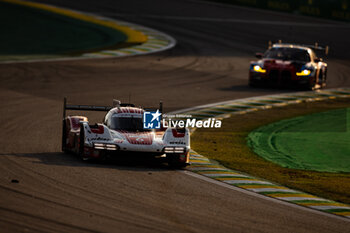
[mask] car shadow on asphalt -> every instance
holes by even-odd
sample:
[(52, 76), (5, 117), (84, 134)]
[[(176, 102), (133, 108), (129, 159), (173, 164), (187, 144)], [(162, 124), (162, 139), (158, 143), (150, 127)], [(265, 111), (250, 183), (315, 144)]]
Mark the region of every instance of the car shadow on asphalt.
[(264, 93), (265, 92), (268, 94), (274, 94), (271, 92), (276, 92), (276, 94), (281, 93), (283, 93), (294, 92), (298, 90), (300, 91), (300, 89), (296, 88), (281, 87), (265, 86), (250, 87), (249, 85), (233, 85), (233, 86), (221, 88), (218, 88), (218, 90), (224, 91), (243, 92), (250, 92), (255, 91), (260, 93)]
[(2, 154), (0, 155), (20, 157), (29, 159), (33, 163), (39, 163), (47, 165), (65, 166), (80, 167), (92, 167), (104, 169), (108, 168), (111, 169), (125, 170), (138, 171), (153, 171), (157, 172), (175, 170), (168, 166), (164, 158), (142, 158), (142, 156), (133, 156), (114, 158), (102, 161), (94, 160), (90, 160), (84, 161), (79, 158), (75, 154), (60, 152), (49, 152), (45, 153), (22, 153)]

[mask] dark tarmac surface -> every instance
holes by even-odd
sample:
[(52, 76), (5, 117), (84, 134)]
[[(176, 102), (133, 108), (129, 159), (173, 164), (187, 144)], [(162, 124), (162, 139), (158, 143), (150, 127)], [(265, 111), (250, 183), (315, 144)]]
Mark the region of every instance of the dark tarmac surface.
[[(258, 10), (189, 1), (117, 1), (57, 1), (47, 1), (62, 6), (121, 19), (151, 27), (165, 32), (177, 39), (178, 45), (172, 50), (153, 55), (125, 58), (61, 62), (9, 64), (0, 64), (0, 101), (2, 129), (0, 144), (0, 226), (3, 232), (235, 232), (350, 232), (350, 222), (326, 216), (262, 199), (204, 181), (156, 163), (103, 164), (83, 163), (73, 156), (60, 152), (62, 97), (67, 96), (70, 103), (107, 105), (116, 97), (127, 102), (131, 94), (131, 102), (145, 106), (157, 106), (159, 100), (163, 100), (166, 111), (231, 99), (293, 91), (273, 89), (252, 89), (247, 86), (249, 60), (253, 59), (254, 53), (264, 51), (269, 40), (287, 40), (291, 42), (310, 43), (316, 41), (331, 45), (331, 53), (329, 59), (328, 87), (339, 87), (350, 86), (349, 74), (350, 68), (348, 40), (350, 33), (350, 25), (337, 22)], [(102, 113), (88, 114), (92, 122), (102, 120)]]

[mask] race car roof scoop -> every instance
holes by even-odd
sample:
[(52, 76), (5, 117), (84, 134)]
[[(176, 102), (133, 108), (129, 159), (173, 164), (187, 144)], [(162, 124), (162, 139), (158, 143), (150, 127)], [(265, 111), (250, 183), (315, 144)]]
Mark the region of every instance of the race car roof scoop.
[(121, 101), (119, 100), (113, 99), (113, 107), (120, 107), (121, 103)]
[(130, 103), (121, 103), (121, 101), (119, 100), (113, 99), (113, 107), (135, 107), (135, 105)]

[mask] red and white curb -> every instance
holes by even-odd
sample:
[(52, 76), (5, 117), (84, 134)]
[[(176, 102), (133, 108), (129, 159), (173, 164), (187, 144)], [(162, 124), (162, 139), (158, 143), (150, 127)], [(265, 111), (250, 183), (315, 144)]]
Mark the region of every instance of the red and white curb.
[[(190, 165), (187, 170), (225, 183), (237, 187), (280, 200), (317, 210), (341, 216), (350, 219), (350, 207), (349, 205), (318, 197), (301, 191), (295, 190), (237, 171), (229, 169), (191, 150), (190, 157)], [(250, 98), (233, 100), (186, 109), (170, 113), (168, 114), (181, 114), (192, 115), (192, 117), (203, 119), (210, 118), (223, 118), (228, 117), (233, 114), (244, 114), (248, 112), (275, 107), (283, 106), (293, 104), (339, 98), (350, 98), (350, 88), (340, 88), (336, 89), (321, 90), (314, 92), (302, 92), (255, 97)]]

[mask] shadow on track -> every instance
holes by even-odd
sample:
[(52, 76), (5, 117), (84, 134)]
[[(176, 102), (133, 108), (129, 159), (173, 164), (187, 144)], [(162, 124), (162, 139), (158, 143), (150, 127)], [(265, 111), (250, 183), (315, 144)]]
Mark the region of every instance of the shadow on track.
[(305, 91), (305, 89), (303, 89), (295, 87), (284, 87), (270, 86), (264, 85), (266, 86), (257, 86), (251, 87), (248, 85), (234, 85), (230, 87), (218, 88), (218, 90), (223, 91), (242, 92), (247, 92), (258, 91), (261, 95), (261, 93), (272, 94), (271, 92), (282, 93), (286, 93), (290, 92), (293, 93), (296, 91)]
[(80, 160), (77, 156), (73, 154), (69, 154), (61, 152), (50, 152), (46, 153), (28, 153), (0, 154), (2, 155), (20, 157), (26, 158), (30, 158), (34, 159), (31, 163), (39, 163), (47, 165), (65, 166), (78, 167), (92, 167), (104, 169), (106, 168), (122, 170), (139, 171), (160, 172), (165, 171), (174, 170), (166, 164), (165, 158), (145, 158), (141, 156), (133, 155), (126, 157), (122, 157), (109, 159), (105, 161), (100, 161), (94, 160), (84, 161)]

